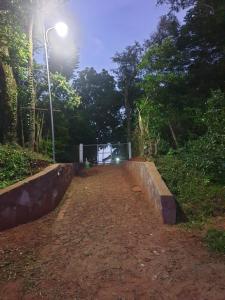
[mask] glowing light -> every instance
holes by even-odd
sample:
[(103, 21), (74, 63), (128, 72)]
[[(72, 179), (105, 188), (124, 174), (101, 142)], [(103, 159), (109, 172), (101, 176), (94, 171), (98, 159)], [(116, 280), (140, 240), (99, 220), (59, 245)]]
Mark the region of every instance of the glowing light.
[(68, 27), (65, 23), (61, 22), (60, 22), (56, 24), (55, 27), (57, 34), (61, 37), (65, 37), (67, 35), (68, 31)]
[(116, 157), (116, 163), (119, 164), (120, 160), (120, 158), (118, 157)]

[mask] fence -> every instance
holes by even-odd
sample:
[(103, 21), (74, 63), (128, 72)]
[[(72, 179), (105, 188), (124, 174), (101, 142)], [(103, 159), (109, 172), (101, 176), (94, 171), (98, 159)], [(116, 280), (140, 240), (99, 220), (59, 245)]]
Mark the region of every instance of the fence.
[(112, 143), (104, 144), (94, 144), (86, 145), (80, 144), (79, 147), (79, 162), (82, 163), (86, 161), (87, 161), (93, 164), (112, 164), (117, 163), (131, 159), (132, 155), (131, 147), (131, 143), (127, 143), (123, 143), (111, 144)]

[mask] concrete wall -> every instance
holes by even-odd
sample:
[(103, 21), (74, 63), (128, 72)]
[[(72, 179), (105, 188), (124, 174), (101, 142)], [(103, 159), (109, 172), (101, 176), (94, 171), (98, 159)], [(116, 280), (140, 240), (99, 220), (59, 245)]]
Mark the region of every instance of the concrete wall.
[(56, 164), (46, 168), (46, 169), (39, 173), (4, 189), (0, 190), (0, 230), (7, 229), (39, 218), (54, 209), (58, 204), (62, 198), (74, 175), (74, 168), (73, 164)]
[(148, 200), (153, 203), (162, 220), (163, 224), (176, 224), (176, 205), (175, 200), (173, 196), (162, 179), (154, 163), (150, 162), (143, 162), (129, 161), (124, 164), (125, 169), (128, 173), (143, 190)]

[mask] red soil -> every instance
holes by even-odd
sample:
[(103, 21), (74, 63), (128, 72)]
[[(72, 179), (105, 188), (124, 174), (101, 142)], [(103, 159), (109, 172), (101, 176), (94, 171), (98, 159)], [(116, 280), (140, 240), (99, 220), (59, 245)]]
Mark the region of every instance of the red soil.
[(136, 161), (143, 162), (147, 160), (143, 157), (138, 156), (136, 157), (131, 158), (133, 159), (129, 159), (132, 161)]
[(143, 197), (142, 193), (129, 182), (123, 170), (118, 166), (96, 167), (87, 171), (86, 176), (78, 177), (74, 179), (61, 204), (54, 212), (37, 221), (0, 233), (0, 299), (8, 300), (21, 299), (98, 299), (133, 300), (137, 299), (164, 300), (225, 300), (225, 262), (221, 256), (211, 255), (201, 242), (199, 237), (176, 226), (166, 226), (161, 224), (152, 207)]

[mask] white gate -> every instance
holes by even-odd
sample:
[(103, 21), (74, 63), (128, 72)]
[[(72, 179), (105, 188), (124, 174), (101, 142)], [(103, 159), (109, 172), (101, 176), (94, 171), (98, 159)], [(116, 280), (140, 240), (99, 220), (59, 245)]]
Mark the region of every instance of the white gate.
[(79, 161), (80, 163), (84, 163), (86, 161), (93, 164), (117, 164), (120, 162), (131, 159), (132, 155), (131, 148), (131, 144), (130, 142), (128, 143), (124, 143), (110, 144), (112, 143), (104, 144), (94, 144), (86, 145), (80, 144), (79, 147)]

